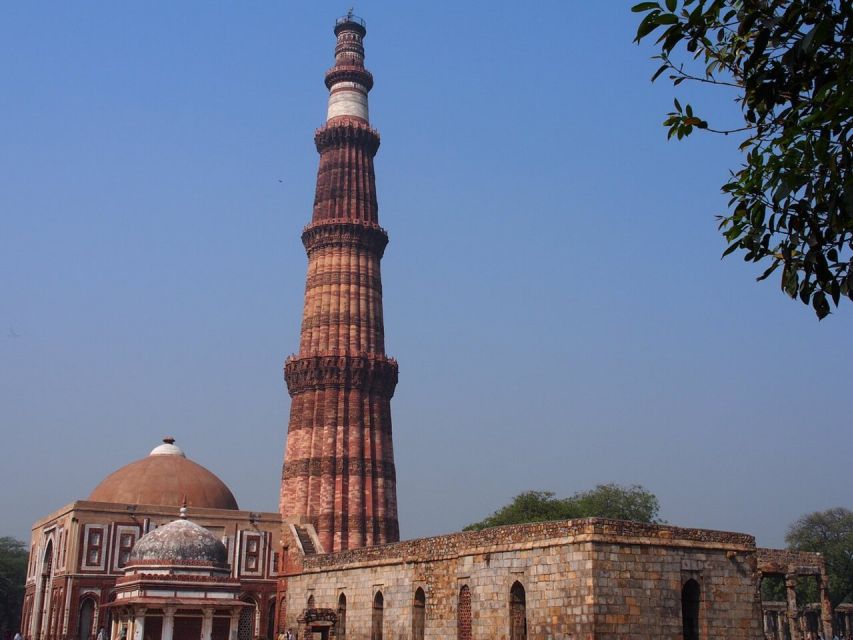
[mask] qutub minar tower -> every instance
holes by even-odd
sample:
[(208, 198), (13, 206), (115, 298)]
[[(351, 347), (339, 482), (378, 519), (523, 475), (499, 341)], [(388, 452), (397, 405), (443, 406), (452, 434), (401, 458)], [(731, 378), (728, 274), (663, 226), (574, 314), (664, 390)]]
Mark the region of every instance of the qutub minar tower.
[(390, 405), (398, 377), (397, 362), (385, 355), (380, 262), (389, 237), (379, 225), (373, 160), (380, 143), (379, 133), (369, 126), (368, 94), (374, 82), (371, 73), (365, 69), (363, 39), (367, 33), (363, 21), (350, 14), (336, 22), (335, 64), (324, 76), (329, 92), (327, 123), (314, 134), (320, 158), (312, 219), (301, 235), (309, 259), (299, 352), (285, 361), (285, 380), (292, 400), (281, 486), (280, 514), (314, 525), (325, 552), (399, 541)]

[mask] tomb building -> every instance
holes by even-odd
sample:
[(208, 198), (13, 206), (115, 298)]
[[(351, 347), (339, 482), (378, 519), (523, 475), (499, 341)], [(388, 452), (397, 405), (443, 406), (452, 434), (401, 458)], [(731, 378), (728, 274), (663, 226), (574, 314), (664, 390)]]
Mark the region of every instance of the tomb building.
[(99, 629), (111, 630), (115, 618), (112, 607), (139, 539), (174, 520), (180, 506), (191, 508), (194, 524), (203, 528), (225, 548), (229, 576), (239, 587), (239, 600), (246, 605), (240, 611), (237, 640), (273, 639), (275, 594), (281, 521), (278, 512), (241, 511), (232, 492), (216, 475), (190, 458), (168, 437), (147, 456), (117, 469), (97, 485), (86, 499), (75, 500), (41, 519), (32, 526), (21, 630), (27, 640), (95, 640)]

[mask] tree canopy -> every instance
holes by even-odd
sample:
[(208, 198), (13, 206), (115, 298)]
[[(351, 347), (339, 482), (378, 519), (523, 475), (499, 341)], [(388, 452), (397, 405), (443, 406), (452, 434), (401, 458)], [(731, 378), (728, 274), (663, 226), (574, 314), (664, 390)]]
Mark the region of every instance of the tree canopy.
[(829, 579), (829, 596), (833, 607), (844, 601), (853, 601), (853, 511), (840, 507), (804, 515), (790, 526), (785, 538), (789, 548), (794, 550), (818, 552), (823, 554)]
[(10, 633), (14, 633), (18, 631), (17, 625), (19, 625), (25, 585), (28, 555), (25, 543), (10, 537), (0, 537), (0, 637), (6, 637)]
[(512, 501), (483, 520), (466, 526), (464, 530), (480, 530), (491, 527), (505, 525), (589, 517), (600, 517), (647, 522), (659, 522), (659, 503), (657, 497), (640, 486), (636, 485), (626, 487), (615, 484), (602, 484), (591, 490), (576, 493), (567, 498), (557, 498), (552, 491), (526, 491), (516, 496)]
[(636, 4), (632, 11), (645, 14), (638, 27), (636, 42), (657, 31), (660, 65), (651, 80), (667, 73), (674, 85), (689, 82), (733, 90), (744, 121), (733, 128), (710, 122), (689, 104), (682, 105), (677, 98), (664, 123), (670, 137), (684, 138), (698, 129), (709, 132), (741, 135), (744, 162), (721, 188), (730, 197), (728, 214), (720, 216), (720, 228), (728, 244), (723, 256), (739, 251), (746, 262), (762, 263), (765, 268), (758, 280), (765, 280), (781, 266), (780, 288), (789, 295), (811, 305), (820, 319), (830, 313), (830, 301), (837, 307), (844, 297), (853, 299), (853, 190), (851, 130), (853, 123), (853, 5), (847, 0), (666, 0)]

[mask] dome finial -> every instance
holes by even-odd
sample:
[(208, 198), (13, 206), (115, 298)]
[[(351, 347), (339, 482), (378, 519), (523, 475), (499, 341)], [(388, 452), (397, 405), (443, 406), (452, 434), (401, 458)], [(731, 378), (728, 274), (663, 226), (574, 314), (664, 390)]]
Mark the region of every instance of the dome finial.
[(180, 519), (186, 520), (188, 511), (187, 506), (187, 499), (185, 494), (183, 498), (182, 506), (179, 511), (179, 515)]
[(183, 451), (178, 446), (174, 444), (176, 440), (173, 436), (167, 436), (162, 439), (162, 443), (156, 447), (151, 451), (150, 455), (178, 455), (176, 456), (186, 457)]

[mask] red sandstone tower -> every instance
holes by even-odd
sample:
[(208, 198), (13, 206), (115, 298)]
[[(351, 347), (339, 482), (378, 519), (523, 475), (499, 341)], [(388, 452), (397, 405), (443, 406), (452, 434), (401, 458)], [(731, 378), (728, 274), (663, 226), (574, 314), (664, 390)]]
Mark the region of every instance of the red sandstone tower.
[(372, 75), (364, 68), (364, 21), (350, 14), (336, 22), (335, 64), (324, 76), (329, 92), (327, 123), (314, 134), (320, 158), (312, 220), (301, 235), (309, 259), (299, 353), (285, 361), (285, 379), (292, 400), (279, 504), (282, 515), (314, 524), (325, 552), (399, 541), (390, 405), (398, 377), (397, 362), (385, 355), (380, 262), (389, 237), (379, 225), (373, 159), (380, 144), (379, 133), (369, 126), (368, 95), (373, 83)]

